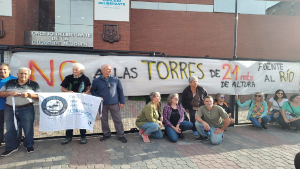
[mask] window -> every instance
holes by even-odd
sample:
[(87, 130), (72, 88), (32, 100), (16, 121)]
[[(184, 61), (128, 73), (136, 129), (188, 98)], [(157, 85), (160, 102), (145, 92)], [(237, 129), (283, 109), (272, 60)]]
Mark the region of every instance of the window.
[(93, 0), (40, 0), (39, 21), (39, 30), (42, 31), (68, 32), (81, 33), (93, 33)]

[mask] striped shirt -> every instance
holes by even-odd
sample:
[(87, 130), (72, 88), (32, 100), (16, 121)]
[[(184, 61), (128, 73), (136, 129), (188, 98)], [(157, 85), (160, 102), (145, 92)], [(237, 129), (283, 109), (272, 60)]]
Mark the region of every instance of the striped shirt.
[[(37, 82), (29, 80), (25, 83), (26, 84), (21, 85), (18, 83), (18, 79), (12, 79), (14, 80), (10, 80), (5, 83), (0, 90), (1, 91), (9, 92), (10, 91), (15, 91), (19, 93), (23, 92), (30, 93), (41, 92), (40, 88)], [(15, 105), (19, 106), (27, 104), (35, 102), (34, 101), (34, 100), (30, 98), (24, 98), (20, 96), (16, 97), (14, 97), (15, 99)], [(7, 96), (6, 99), (6, 104), (13, 106), (12, 105), (12, 96)]]

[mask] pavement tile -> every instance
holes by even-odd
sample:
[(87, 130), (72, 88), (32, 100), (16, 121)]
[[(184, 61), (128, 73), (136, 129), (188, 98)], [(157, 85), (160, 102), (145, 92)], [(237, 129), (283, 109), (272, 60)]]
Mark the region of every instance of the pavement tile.
[[(86, 145), (79, 145), (79, 139), (75, 137), (72, 142), (66, 145), (59, 144), (64, 139), (38, 140), (35, 143), (35, 152), (31, 154), (27, 154), (25, 150), (21, 149), (9, 156), (4, 158), (0, 158), (0, 168), (7, 168), (11, 169), (16, 168), (89, 168), (134, 168), (138, 169), (143, 168), (170, 168), (174, 169), (179, 168), (213, 168), (238, 169), (243, 168), (256, 169), (260, 168), (264, 169), (285, 168), (285, 169), (294, 168), (293, 163), (295, 154), (300, 151), (298, 144), (300, 137), (299, 133), (280, 130), (279, 126), (268, 126), (268, 130), (258, 130), (248, 125), (240, 125), (228, 128), (225, 133), (225, 137), (221, 144), (217, 146), (212, 145), (208, 142), (197, 142), (191, 132), (185, 132), (186, 140), (181, 140), (177, 143), (171, 143), (167, 137), (160, 139), (150, 138), (151, 142), (147, 144), (142, 141), (138, 133), (127, 134), (128, 143), (124, 144), (117, 140), (114, 135), (109, 141), (104, 142), (100, 142), (98, 137), (90, 137)], [(0, 151), (5, 150), (0, 147)]]

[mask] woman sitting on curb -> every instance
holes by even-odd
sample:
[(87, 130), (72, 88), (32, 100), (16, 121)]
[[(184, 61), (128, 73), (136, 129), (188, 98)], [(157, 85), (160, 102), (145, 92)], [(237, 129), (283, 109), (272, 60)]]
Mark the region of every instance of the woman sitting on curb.
[(264, 94), (261, 92), (256, 92), (254, 96), (255, 97), (254, 100), (249, 100), (242, 104), (238, 98), (238, 95), (235, 95), (235, 98), (239, 107), (250, 107), (249, 110), (247, 117), (247, 121), (248, 120), (252, 121), (253, 127), (257, 127), (267, 129), (267, 127), (265, 126), (271, 119), (268, 115), (267, 117), (267, 112), (268, 108), (267, 103), (268, 102), (264, 101)]
[(295, 94), (290, 97), (289, 101), (284, 103), (281, 110), (281, 115), (278, 119), (278, 123), (282, 126), (283, 129), (290, 129), (290, 125), (292, 125), (296, 127), (296, 131), (300, 131), (300, 94)]
[(191, 130), (193, 126), (193, 124), (192, 122), (184, 121), (184, 110), (181, 105), (178, 104), (178, 100), (179, 100), (178, 96), (180, 96), (176, 93), (174, 94), (170, 94), (167, 99), (167, 105), (164, 107), (163, 112), (163, 123), (165, 127), (165, 131), (167, 134), (171, 142), (177, 142), (178, 138), (185, 139), (184, 135), (181, 133), (186, 130)]
[(163, 137), (162, 131), (161, 131), (160, 127), (162, 127), (162, 118), (160, 112), (161, 112), (160, 101), (161, 97), (159, 92), (152, 92), (150, 95), (150, 99), (153, 100), (149, 102), (142, 110), (141, 114), (137, 117), (136, 122), (136, 126), (141, 129), (140, 130), (139, 134), (142, 136), (144, 142), (150, 142), (148, 135), (150, 134), (155, 138), (159, 139)]
[[(280, 115), (281, 109), (284, 103), (288, 101), (287, 97), (283, 90), (280, 89), (275, 92), (275, 96), (269, 99), (268, 106), (268, 116), (272, 119), (270, 120), (275, 122), (276, 125), (276, 122)], [(272, 106), (272, 111), (270, 111), (270, 110)]]

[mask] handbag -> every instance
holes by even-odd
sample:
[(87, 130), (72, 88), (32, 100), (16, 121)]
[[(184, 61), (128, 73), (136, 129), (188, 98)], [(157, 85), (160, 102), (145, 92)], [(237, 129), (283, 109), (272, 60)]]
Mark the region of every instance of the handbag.
[(285, 112), (285, 113), (287, 120), (295, 119), (296, 118), (296, 114), (295, 114), (293, 109), (290, 104), (290, 102), (288, 102), (289, 105), (293, 112), (293, 113), (286, 111)]
[(200, 96), (198, 92), (198, 88), (196, 88), (196, 94), (193, 98), (190, 103), (193, 107), (199, 107), (200, 103)]

